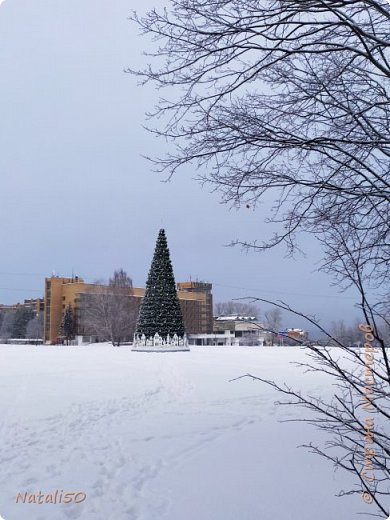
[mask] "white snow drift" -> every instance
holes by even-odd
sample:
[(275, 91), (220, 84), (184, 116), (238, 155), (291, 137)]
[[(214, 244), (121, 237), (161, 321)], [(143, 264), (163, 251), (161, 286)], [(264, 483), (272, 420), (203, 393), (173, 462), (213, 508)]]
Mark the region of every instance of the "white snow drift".
[[(296, 348), (194, 347), (191, 352), (158, 354), (133, 352), (127, 347), (117, 348), (107, 345), (92, 345), (87, 347), (0, 346), (1, 447), (0, 458), (0, 512), (6, 520), (65, 520), (70, 519), (101, 520), (304, 520), (352, 519), (357, 511), (372, 511), (358, 497), (334, 498), (335, 492), (349, 487), (346, 476), (332, 470), (327, 463), (296, 445), (318, 439), (319, 433), (303, 423), (279, 423), (280, 419), (296, 418), (296, 409), (274, 406), (276, 395), (267, 387), (248, 378), (229, 382), (247, 372), (291, 383), (315, 393), (331, 391), (330, 383), (321, 375), (305, 375), (288, 362), (304, 357), (304, 350)], [(16, 493), (49, 494), (55, 492), (84, 492), (87, 498), (81, 503), (15, 503)]]

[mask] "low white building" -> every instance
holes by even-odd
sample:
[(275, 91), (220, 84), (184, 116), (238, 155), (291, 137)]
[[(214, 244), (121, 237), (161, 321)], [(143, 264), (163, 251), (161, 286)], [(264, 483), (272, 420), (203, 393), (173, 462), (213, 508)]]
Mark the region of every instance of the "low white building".
[(188, 341), (190, 345), (229, 346), (260, 346), (272, 342), (272, 335), (264, 329), (264, 325), (256, 321), (255, 317), (233, 316), (228, 316), (224, 317), (218, 317), (214, 319), (214, 328), (213, 333), (205, 334), (189, 334)]

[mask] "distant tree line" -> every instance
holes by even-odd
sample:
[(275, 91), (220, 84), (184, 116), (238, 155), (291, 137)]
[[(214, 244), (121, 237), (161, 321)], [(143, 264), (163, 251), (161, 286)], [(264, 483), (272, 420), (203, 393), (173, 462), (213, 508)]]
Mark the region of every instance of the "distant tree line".
[[(352, 346), (363, 347), (363, 343), (361, 331), (359, 329), (359, 323), (361, 322), (357, 319), (351, 324), (346, 324), (343, 319), (332, 322), (330, 329), (331, 336), (334, 338), (330, 343), (334, 345), (341, 343)], [(381, 320), (378, 324), (378, 329), (388, 346), (390, 343), (390, 320)], [(390, 317), (390, 309), (387, 310), (388, 313)]]
[(260, 314), (258, 306), (254, 304), (240, 302), (238, 301), (228, 301), (224, 302), (219, 302), (214, 305), (214, 314), (217, 316), (238, 316), (255, 317), (257, 320), (260, 316)]
[[(220, 317), (225, 316), (232, 316), (253, 317), (264, 325), (264, 328), (273, 334), (273, 343), (276, 339), (277, 333), (284, 328), (282, 320), (284, 316), (280, 308), (273, 308), (262, 313), (258, 305), (254, 303), (246, 303), (238, 301), (217, 302), (214, 306), (214, 315)], [(333, 321), (330, 325), (329, 330), (333, 340), (317, 338), (319, 344), (336, 345), (341, 342), (346, 345), (360, 347), (362, 346), (362, 341), (361, 332), (359, 329), (359, 318), (347, 324), (343, 319)], [(378, 325), (382, 336), (385, 340), (387, 344), (390, 344), (390, 305), (387, 305), (387, 314), (383, 320)]]

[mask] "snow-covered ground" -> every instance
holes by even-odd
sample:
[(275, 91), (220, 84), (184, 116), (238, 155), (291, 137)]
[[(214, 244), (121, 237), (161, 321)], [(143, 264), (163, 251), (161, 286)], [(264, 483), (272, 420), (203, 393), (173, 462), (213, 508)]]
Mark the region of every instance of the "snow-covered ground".
[[(0, 352), (0, 472), (0, 516), (7, 520), (165, 520), (319, 520), (360, 518), (355, 512), (375, 512), (357, 496), (338, 498), (334, 496), (339, 490), (348, 488), (347, 476), (332, 469), (325, 461), (296, 446), (318, 439), (320, 434), (304, 423), (280, 423), (281, 419), (294, 417), (297, 411), (290, 407), (275, 407), (274, 402), (278, 396), (268, 387), (251, 379), (230, 380), (246, 373), (288, 382), (319, 395), (332, 389), (323, 375), (303, 373), (289, 363), (306, 355), (301, 348), (193, 347), (191, 352), (155, 354), (131, 352), (129, 347), (115, 348), (109, 345), (92, 345), (84, 347), (16, 346), (0, 345)], [(16, 493), (47, 494), (56, 490), (67, 492), (83, 491), (87, 498), (79, 504), (51, 504), (15, 503)]]

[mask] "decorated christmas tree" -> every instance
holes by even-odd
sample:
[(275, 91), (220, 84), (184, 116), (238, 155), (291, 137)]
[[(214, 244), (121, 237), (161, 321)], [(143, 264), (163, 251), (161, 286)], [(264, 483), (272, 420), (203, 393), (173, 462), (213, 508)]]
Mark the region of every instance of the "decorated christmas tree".
[(166, 237), (164, 229), (161, 229), (158, 236), (154, 254), (146, 285), (146, 291), (140, 309), (137, 325), (137, 335), (139, 336), (143, 334), (147, 337), (153, 337), (156, 333), (165, 338), (169, 335), (171, 338), (175, 334), (180, 337), (184, 336), (185, 332), (180, 304), (176, 291), (176, 286)]

